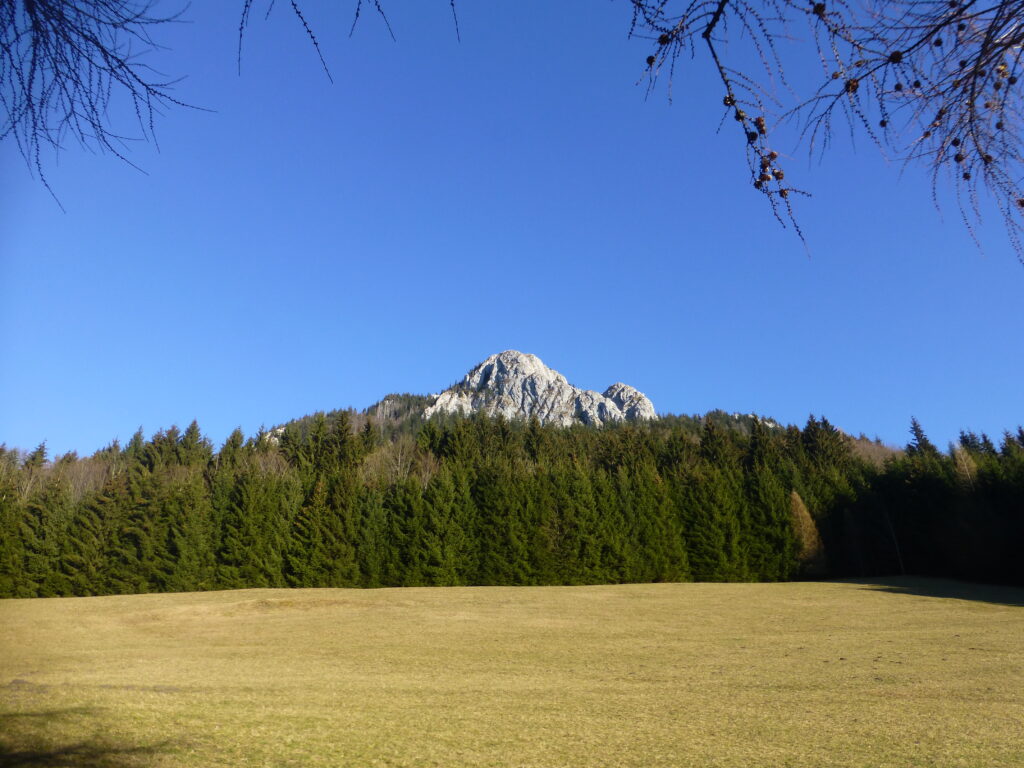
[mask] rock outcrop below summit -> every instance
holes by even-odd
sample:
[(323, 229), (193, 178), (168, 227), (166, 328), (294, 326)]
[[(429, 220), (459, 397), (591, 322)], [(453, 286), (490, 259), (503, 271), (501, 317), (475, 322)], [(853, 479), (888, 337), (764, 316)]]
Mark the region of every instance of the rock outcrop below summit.
[(615, 383), (602, 393), (573, 387), (563, 375), (546, 366), (535, 355), (509, 350), (491, 356), (471, 370), (460, 383), (441, 393), (423, 415), (428, 418), (437, 413), (456, 413), (469, 414), (482, 411), (488, 415), (522, 419), (536, 416), (541, 423), (568, 426), (578, 423), (596, 425), (658, 418), (653, 405), (644, 394), (627, 384)]

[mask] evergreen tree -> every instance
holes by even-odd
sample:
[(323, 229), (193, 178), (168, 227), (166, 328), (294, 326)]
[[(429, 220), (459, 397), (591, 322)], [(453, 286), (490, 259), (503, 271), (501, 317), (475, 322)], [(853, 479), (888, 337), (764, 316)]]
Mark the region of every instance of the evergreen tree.
[(105, 497), (101, 495), (98, 499), (90, 499), (79, 506), (63, 539), (59, 565), (62, 574), (67, 580), (67, 591), (78, 596), (105, 594), (109, 591), (107, 568), (108, 537), (103, 511)]
[(329, 559), (330, 544), (326, 539), (329, 534), (327, 527), (328, 510), (326, 484), (321, 476), (316, 483), (310, 496), (293, 519), (286, 552), (287, 580), (290, 586), (301, 587), (322, 587), (331, 586), (329, 573), (331, 565)]
[(377, 488), (364, 486), (358, 496), (357, 507), (359, 520), (357, 558), (359, 570), (359, 583), (365, 587), (396, 586), (387, 582), (390, 574), (400, 581), (401, 575), (392, 564), (399, 560), (389, 536), (391, 527), (388, 513), (385, 507), (383, 493)]
[(208, 490), (200, 467), (206, 464), (205, 450), (198, 450), (191, 454), (190, 470), (164, 499), (161, 512), (165, 522), (167, 560), (168, 566), (164, 577), (165, 589), (169, 591), (191, 591), (212, 589), (216, 583), (215, 538), (213, 510)]
[(423, 586), (427, 584), (425, 569), (427, 557), (424, 538), (425, 519), (422, 488), (414, 478), (406, 477), (393, 484), (385, 497), (385, 503), (388, 513), (388, 537), (390, 545), (390, 556), (386, 561), (384, 584), (388, 586)]
[(802, 440), (805, 456), (818, 469), (844, 469), (849, 465), (851, 458), (849, 439), (823, 417), (819, 421), (811, 414), (803, 431)]
[(781, 463), (781, 456), (767, 431), (759, 419), (754, 419), (744, 463), (748, 516), (744, 534), (750, 576), (754, 579), (772, 581), (788, 579), (796, 567), (796, 551), (791, 519), (791, 501), (786, 488), (777, 471)]
[(24, 513), (19, 498), (18, 482), (19, 478), (19, 456), (17, 451), (7, 449), (6, 445), (0, 444), (0, 597), (27, 597), (35, 594), (35, 585), (28, 579), (24, 569), (26, 555), (22, 538), (21, 521)]
[(567, 584), (600, 583), (601, 546), (598, 536), (598, 520), (596, 503), (591, 480), (591, 474), (576, 463), (562, 468), (555, 476), (554, 497), (560, 523), (559, 527), (561, 534), (557, 543), (558, 560), (561, 565), (561, 582)]
[(559, 547), (564, 534), (563, 525), (557, 506), (551, 473), (538, 468), (529, 479), (529, 487), (525, 489), (529, 497), (531, 528), (529, 543), (530, 555), (530, 570), (533, 575), (534, 583), (547, 585), (563, 583), (559, 558)]
[(280, 468), (268, 472), (255, 462), (242, 471), (228, 499), (227, 507), (221, 514), (221, 533), (218, 557), (218, 583), (231, 588), (244, 587), (273, 587), (284, 586), (284, 551), (293, 516), (301, 505), (301, 490), (294, 477)]
[(642, 513), (636, 507), (643, 502), (639, 499), (632, 498), (628, 470), (620, 465), (614, 479), (603, 469), (597, 469), (594, 473), (593, 487), (597, 527), (596, 533), (600, 551), (599, 566), (594, 576), (598, 581), (608, 583), (623, 583), (635, 580), (636, 564), (635, 560), (637, 516)]
[(622, 506), (628, 513), (626, 518), (629, 547), (629, 569), (625, 579), (632, 582), (683, 581), (689, 578), (688, 558), (678, 518), (666, 485), (651, 463), (647, 463), (638, 467), (632, 474), (620, 469), (617, 479)]
[(465, 585), (470, 574), (471, 560), (470, 534), (466, 529), (467, 524), (465, 499), (460, 497), (457, 491), (455, 479), (447, 466), (443, 466), (433, 478), (424, 492), (425, 522), (423, 533), (424, 577), (427, 584), (439, 586)]
[(683, 489), (681, 506), (684, 511), (683, 527), (688, 547), (689, 560), (694, 579), (698, 581), (740, 581), (746, 577), (746, 553), (742, 550), (743, 540), (741, 522), (743, 497), (742, 486), (734, 472), (706, 463), (688, 477)]
[(912, 418), (910, 431), (912, 436), (912, 441), (907, 445), (906, 450), (909, 455), (934, 456), (938, 455), (939, 451), (927, 437), (922, 427), (916, 418)]
[(358, 480), (354, 466), (355, 454), (350, 452), (353, 442), (346, 423), (344, 428), (347, 435), (344, 445), (334, 443), (332, 450), (333, 459), (329, 463), (331, 471), (327, 477), (328, 499), (327, 515), (324, 521), (323, 533), (327, 562), (327, 585), (337, 587), (356, 586), (359, 582), (359, 568), (355, 545), (359, 537)]
[(507, 584), (528, 584), (532, 582), (531, 563), (531, 514), (529, 488), (524, 479), (499, 453), (490, 458), (480, 467), (475, 476), (472, 491), (474, 505), (477, 511), (477, 534), (479, 538), (479, 583), (492, 585)]
[(24, 591), (32, 592), (32, 596), (48, 597), (69, 594), (69, 588), (59, 562), (60, 551), (73, 515), (74, 506), (68, 486), (57, 476), (45, 474), (38, 449), (26, 460), (23, 470), (26, 474), (25, 487), (34, 489), (24, 503), (24, 510), (19, 527), (23, 556)]

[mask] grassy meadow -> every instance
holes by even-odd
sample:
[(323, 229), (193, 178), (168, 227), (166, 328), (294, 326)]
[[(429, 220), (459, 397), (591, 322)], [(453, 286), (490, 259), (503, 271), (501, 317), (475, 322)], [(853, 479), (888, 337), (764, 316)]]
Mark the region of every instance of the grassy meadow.
[(0, 601), (0, 766), (736, 766), (788, 766), (795, 768), (922, 766), (975, 768), (1024, 765), (1024, 590), (920, 579), (869, 583), (661, 584), (580, 587), (269, 590)]

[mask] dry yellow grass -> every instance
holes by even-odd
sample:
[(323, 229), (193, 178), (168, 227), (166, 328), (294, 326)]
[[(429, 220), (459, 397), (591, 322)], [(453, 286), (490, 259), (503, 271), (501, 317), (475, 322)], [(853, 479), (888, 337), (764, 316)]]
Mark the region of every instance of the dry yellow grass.
[(911, 579), (884, 583), (684, 584), (546, 588), (462, 588), (383, 590), (271, 590), (0, 602), (0, 766), (600, 766), (981, 767), (1024, 766), (1024, 590)]

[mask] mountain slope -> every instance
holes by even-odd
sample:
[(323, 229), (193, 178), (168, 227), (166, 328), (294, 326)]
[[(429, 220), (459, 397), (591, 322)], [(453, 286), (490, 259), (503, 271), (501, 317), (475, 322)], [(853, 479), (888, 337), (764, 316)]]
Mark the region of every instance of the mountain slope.
[(470, 371), (461, 382), (441, 393), (433, 404), (425, 409), (424, 415), (483, 412), (490, 416), (500, 415), (510, 419), (537, 417), (541, 423), (568, 426), (575, 424), (601, 425), (618, 422), (657, 419), (652, 402), (636, 388), (617, 382), (601, 393), (572, 386), (562, 374), (548, 367), (535, 355), (508, 350), (489, 357)]

